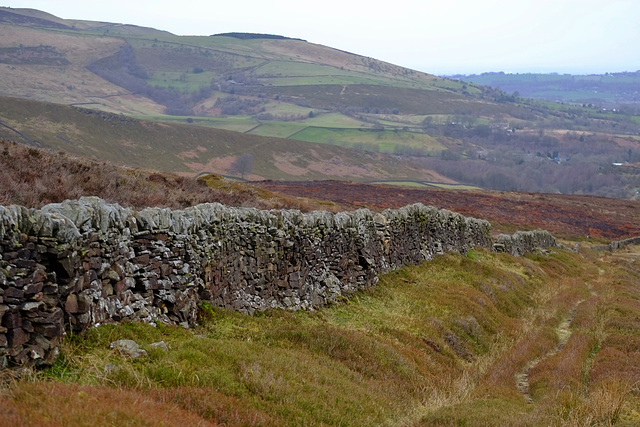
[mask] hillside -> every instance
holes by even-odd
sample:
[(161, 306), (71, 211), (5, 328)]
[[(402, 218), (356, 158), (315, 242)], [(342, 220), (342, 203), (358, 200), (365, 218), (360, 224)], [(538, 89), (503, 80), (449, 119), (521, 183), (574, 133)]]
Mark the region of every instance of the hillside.
[[(623, 198), (636, 198), (640, 183), (638, 175), (640, 120), (631, 109), (611, 111), (586, 106), (539, 102), (496, 89), (430, 75), (339, 50), (282, 36), (225, 34), (202, 37), (179, 36), (153, 29), (111, 23), (65, 20), (34, 10), (1, 8), (0, 21), (3, 37), (0, 41), (0, 95), (19, 97), (98, 109), (135, 118), (236, 131), (242, 134), (231, 138), (245, 145), (259, 145), (257, 136), (285, 138), (293, 152), (284, 151), (281, 170), (257, 165), (252, 179), (327, 179), (457, 182), (486, 189), (591, 194)], [(348, 165), (333, 165), (330, 171), (318, 171), (328, 158), (337, 159), (350, 156), (346, 150), (333, 151), (334, 146), (354, 150), (353, 158), (384, 152), (419, 162), (430, 178), (420, 174), (396, 174), (401, 167), (382, 167), (383, 173), (373, 173), (377, 166), (344, 172)], [(199, 155), (193, 150), (207, 145), (195, 144), (179, 152), (200, 157), (185, 168), (172, 156), (149, 157), (155, 168), (183, 172), (227, 173), (230, 160), (243, 153), (232, 150), (211, 163), (211, 155)], [(308, 143), (323, 143), (332, 154), (312, 155)], [(260, 161), (283, 149), (276, 144), (268, 154), (257, 152)], [(148, 156), (124, 151), (120, 159)], [(111, 153), (96, 153), (114, 161), (119, 157)], [(21, 119), (34, 122), (33, 117), (20, 115)]]
[[(117, 114), (88, 109), (0, 96), (0, 137), (34, 146), (63, 151), (78, 156), (91, 157), (137, 168), (167, 171), (191, 177), (203, 173), (217, 173), (245, 179), (336, 179), (360, 181), (371, 179), (387, 179), (391, 177), (420, 178), (428, 181), (451, 182), (411, 160), (377, 153), (363, 153), (345, 148), (316, 143), (305, 143), (278, 138), (247, 135), (232, 131), (190, 125), (185, 119), (180, 123), (165, 123), (144, 121)], [(238, 168), (238, 158), (251, 159), (244, 167)]]
[(214, 175), (201, 176), (198, 180), (164, 172), (150, 171), (123, 167), (113, 163), (69, 155), (61, 151), (55, 152), (6, 141), (0, 139), (0, 180), (3, 184), (0, 188), (0, 205), (5, 206), (14, 204), (32, 208), (39, 208), (50, 203), (58, 203), (68, 199), (76, 199), (88, 195), (100, 197), (108, 202), (139, 209), (154, 206), (178, 209), (202, 203), (216, 202), (231, 206), (250, 206), (263, 209), (280, 208), (293, 208), (308, 210), (312, 204), (306, 205), (261, 189), (254, 188)]

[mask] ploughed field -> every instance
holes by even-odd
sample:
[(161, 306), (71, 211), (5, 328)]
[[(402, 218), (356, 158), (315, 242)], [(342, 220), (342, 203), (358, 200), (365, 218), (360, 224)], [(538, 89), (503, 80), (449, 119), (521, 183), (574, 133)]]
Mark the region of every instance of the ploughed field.
[(556, 236), (573, 238), (585, 236), (613, 240), (640, 235), (640, 202), (592, 196), (553, 194), (425, 189), (385, 185), (374, 185), (332, 181), (285, 182), (268, 181), (254, 184), (274, 192), (289, 196), (317, 200), (331, 201), (346, 209), (365, 207), (374, 210), (400, 207), (417, 202), (443, 209), (448, 209), (465, 215), (488, 220), (492, 223), (494, 232), (536, 228), (546, 229)]

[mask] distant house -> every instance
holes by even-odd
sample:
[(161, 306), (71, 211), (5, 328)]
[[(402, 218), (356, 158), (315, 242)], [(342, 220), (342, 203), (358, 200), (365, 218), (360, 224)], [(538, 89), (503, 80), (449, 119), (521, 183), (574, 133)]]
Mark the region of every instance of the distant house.
[(618, 162), (614, 162), (613, 161), (612, 166), (623, 166), (623, 163)]

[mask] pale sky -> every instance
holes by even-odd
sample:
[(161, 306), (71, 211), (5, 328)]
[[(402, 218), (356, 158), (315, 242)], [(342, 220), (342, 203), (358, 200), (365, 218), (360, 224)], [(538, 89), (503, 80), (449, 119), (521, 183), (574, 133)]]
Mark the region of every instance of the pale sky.
[(262, 0), (233, 1), (229, 0), (110, 0), (106, 1), (26, 0), (1, 2), (3, 6), (41, 9), (62, 18), (94, 20), (147, 26), (181, 35), (208, 35), (226, 32), (246, 32), (276, 34), (305, 40), (433, 74), (466, 74), (493, 71), (516, 72), (552, 72), (582, 74), (640, 70), (640, 0), (479, 0), (375, 1), (322, 0), (318, 1)]

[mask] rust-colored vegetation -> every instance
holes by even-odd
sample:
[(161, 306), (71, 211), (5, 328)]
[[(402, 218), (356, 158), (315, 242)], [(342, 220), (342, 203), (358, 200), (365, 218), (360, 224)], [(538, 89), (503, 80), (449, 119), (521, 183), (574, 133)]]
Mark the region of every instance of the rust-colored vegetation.
[(229, 182), (219, 177), (211, 176), (198, 180), (171, 174), (122, 167), (109, 162), (71, 156), (62, 152), (56, 153), (11, 142), (0, 140), (0, 205), (15, 204), (37, 208), (49, 203), (56, 203), (68, 199), (76, 199), (82, 196), (98, 196), (111, 203), (117, 203), (126, 207), (141, 208), (155, 206), (175, 208), (182, 208), (205, 202), (218, 202), (233, 206), (243, 206), (267, 209), (273, 208), (302, 207), (300, 203), (287, 201), (284, 197), (277, 197), (267, 191)]
[[(321, 425), (611, 425), (639, 425), (640, 419), (640, 249), (631, 247), (614, 254), (583, 249), (578, 253), (561, 250), (518, 258), (477, 249), (463, 255), (444, 255), (420, 266), (407, 267), (383, 276), (376, 287), (315, 313), (270, 312), (254, 316), (204, 309), (201, 325), (192, 331), (169, 327), (126, 324), (102, 326), (66, 340), (61, 357), (52, 367), (0, 385), (0, 425), (215, 425), (240, 426)], [(376, 210), (419, 202), (497, 221), (499, 231), (539, 226), (567, 236), (622, 237), (637, 233), (636, 202), (591, 198), (525, 194), (420, 190), (333, 182), (305, 184), (263, 183), (252, 187), (209, 174), (197, 181), (169, 174), (120, 168), (109, 163), (74, 157), (0, 141), (0, 204), (18, 203), (33, 207), (90, 194), (137, 209), (154, 205), (178, 208), (202, 202), (218, 201), (229, 205), (334, 210), (367, 206)], [(131, 361), (108, 350), (110, 341), (121, 338), (135, 339), (144, 347), (158, 340), (166, 340), (170, 352), (149, 349), (149, 359)], [(279, 196), (271, 191), (281, 191), (289, 196)]]

